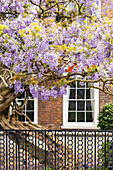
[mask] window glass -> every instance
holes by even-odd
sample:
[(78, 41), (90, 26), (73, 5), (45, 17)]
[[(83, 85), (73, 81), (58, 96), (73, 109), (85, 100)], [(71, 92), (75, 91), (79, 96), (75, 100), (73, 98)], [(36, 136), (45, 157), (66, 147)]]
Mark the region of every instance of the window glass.
[(68, 112), (68, 122), (76, 122), (76, 112)]
[[(77, 81), (77, 88), (83, 88), (81, 89), (85, 88), (85, 83), (80, 83), (82, 82)], [(81, 84), (82, 84), (82, 85), (81, 86)]]
[(70, 89), (70, 96), (69, 94), (70, 99), (76, 99), (76, 90), (74, 89)]
[[(29, 97), (28, 101), (25, 105), (23, 109), (23, 113), (27, 115), (31, 120), (33, 123), (34, 121), (34, 99), (30, 93), (29, 92)], [(26, 92), (21, 95), (15, 100), (17, 100), (17, 104), (19, 105), (20, 108), (24, 103), (24, 101), (26, 96)], [(27, 121), (27, 120), (24, 116), (20, 115), (19, 116), (19, 120), (22, 121)]]
[(34, 108), (34, 100), (28, 100), (28, 101), (26, 105), (26, 110), (32, 110), (33, 112)]
[(69, 101), (69, 105), (68, 110), (71, 111), (71, 110), (74, 111), (76, 110), (76, 101)]
[(87, 83), (85, 83), (84, 82), (83, 87), (80, 82), (73, 82), (68, 89), (68, 93), (67, 91), (68, 97), (68, 122), (93, 122), (94, 106), (95, 102), (94, 97), (94, 89), (91, 89), (89, 88)]
[(77, 101), (77, 111), (84, 111), (85, 109), (85, 101)]
[(30, 118), (33, 123), (34, 121), (34, 111), (26, 111), (26, 115)]
[(86, 101), (86, 111), (92, 111), (93, 107), (92, 108), (93, 102), (89, 101)]
[(94, 99), (94, 89), (86, 89), (86, 99)]
[(70, 88), (76, 88), (76, 82), (72, 82), (74, 83), (71, 83)]
[(93, 122), (93, 112), (86, 112), (86, 122)]
[(84, 99), (85, 97), (85, 89), (77, 89), (77, 99)]
[(77, 122), (85, 122), (85, 112), (77, 112)]
[(21, 115), (19, 115), (19, 121), (25, 121), (25, 117)]

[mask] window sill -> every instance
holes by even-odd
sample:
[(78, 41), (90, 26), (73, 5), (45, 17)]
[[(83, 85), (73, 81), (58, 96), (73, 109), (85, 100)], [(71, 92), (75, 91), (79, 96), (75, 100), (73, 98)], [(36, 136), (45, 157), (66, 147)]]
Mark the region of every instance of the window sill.
[(81, 125), (83, 126), (61, 126), (61, 129), (80, 129), (84, 130), (82, 129), (87, 130), (100, 130), (100, 128), (99, 128), (95, 125), (88, 126), (84, 125), (85, 126)]

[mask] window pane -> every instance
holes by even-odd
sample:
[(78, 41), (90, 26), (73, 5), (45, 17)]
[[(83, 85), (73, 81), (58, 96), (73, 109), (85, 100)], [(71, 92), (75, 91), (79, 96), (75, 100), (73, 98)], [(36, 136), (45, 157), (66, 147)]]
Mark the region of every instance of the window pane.
[(85, 101), (77, 101), (77, 110), (79, 111), (80, 110), (84, 111), (85, 109)]
[(69, 101), (68, 111), (69, 110), (74, 110), (72, 111), (76, 110), (76, 101)]
[(27, 110), (34, 110), (34, 100), (28, 100), (27, 105), (26, 103), (27, 107)]
[(76, 82), (72, 82), (74, 83), (71, 83), (70, 88), (76, 88)]
[(25, 121), (25, 117), (21, 115), (19, 115), (19, 121)]
[[(77, 81), (77, 88), (85, 88), (85, 83)], [(82, 84), (84, 85), (81, 85)]]
[(25, 97), (25, 93), (20, 94), (18, 95), (18, 99), (24, 99)]
[(86, 89), (86, 99), (94, 99), (94, 89)]
[(86, 122), (93, 122), (92, 112), (86, 112)]
[(76, 122), (76, 112), (68, 112), (68, 122)]
[(85, 122), (85, 112), (77, 112), (77, 122)]
[[(17, 100), (17, 103), (19, 107), (23, 106), (24, 102), (24, 100)], [(24, 108), (25, 110), (25, 107)]]
[(30, 92), (29, 93), (29, 99), (34, 99), (32, 96)]
[[(34, 111), (28, 112), (30, 111), (26, 111), (26, 115), (32, 120), (30, 121), (34, 121)], [(27, 119), (27, 121), (28, 121), (28, 120)]]
[[(28, 115), (29, 118), (30, 116), (31, 121), (34, 121), (34, 99), (31, 94), (30, 92), (29, 94), (29, 99), (24, 108), (23, 107), (23, 112), (27, 115)], [(19, 107), (23, 106), (25, 100), (26, 94), (26, 92), (22, 94), (17, 98), (17, 103), (19, 106)], [(24, 116), (19, 116), (19, 120), (22, 121), (29, 121), (27, 120), (26, 119)]]
[(88, 88), (88, 83), (86, 81), (86, 88)]
[(74, 89), (70, 89), (69, 99), (76, 99), (76, 90)]
[(77, 99), (84, 99), (85, 97), (85, 89), (77, 89)]
[(87, 101), (86, 104), (86, 110), (88, 111), (92, 111), (94, 107), (94, 102), (92, 101)]

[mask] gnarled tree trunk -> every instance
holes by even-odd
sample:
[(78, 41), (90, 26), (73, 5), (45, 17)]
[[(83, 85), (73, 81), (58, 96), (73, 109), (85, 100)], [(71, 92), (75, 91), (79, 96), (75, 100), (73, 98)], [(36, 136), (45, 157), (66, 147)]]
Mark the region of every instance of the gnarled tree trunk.
[[(19, 96), (15, 95), (15, 94), (13, 90), (9, 88), (10, 78), (11, 78), (9, 73), (6, 71), (0, 75), (1, 76), (0, 85), (0, 129), (15, 130), (23, 130), (21, 132), (19, 131), (18, 135), (19, 147), (22, 150), (26, 150), (26, 152), (29, 152), (29, 153), (33, 159), (37, 159), (38, 162), (44, 166), (46, 162), (46, 165), (47, 163), (49, 167), (54, 168), (55, 166), (55, 156), (57, 160), (59, 150), (61, 146), (58, 143), (57, 139), (55, 139), (55, 134), (52, 134), (51, 136), (51, 132), (48, 131), (45, 136), (45, 131), (40, 131), (41, 130), (46, 130), (44, 127), (37, 124), (33, 124), (29, 117), (24, 114), (23, 111), (24, 107), (27, 102), (29, 96), (27, 95), (29, 94), (27, 90), (26, 91), (27, 96), (25, 99), (23, 106), (19, 107), (17, 103), (16, 102), (16, 98)], [(37, 135), (32, 135), (34, 141), (36, 137), (37, 142), (38, 141), (40, 140), (43, 145), (43, 147), (40, 147), (32, 141), (29, 140), (31, 136), (29, 131), (26, 131), (26, 132), (24, 130), (35, 130), (39, 130), (39, 133), (37, 131)], [(14, 141), (15, 144), (16, 142), (17, 137), (16, 132), (17, 131), (11, 131), (11, 133), (13, 137), (11, 138), (10, 133), (10, 131), (8, 131), (7, 135)], [(33, 154), (35, 153), (30, 153), (29, 149), (30, 149), (29, 146), (31, 146), (36, 149), (36, 153), (40, 152), (42, 156), (40, 159), (40, 156)], [(29, 123), (27, 123), (19, 121), (19, 115), (21, 115), (25, 116)], [(59, 157), (60, 161), (64, 159), (65, 151), (63, 151), (63, 157)], [(53, 160), (51, 163), (51, 156), (50, 158), (51, 153), (53, 156)], [(42, 133), (42, 137), (40, 139), (40, 132)], [(26, 134), (27, 136), (27, 138), (26, 139), (25, 132)], [(26, 149), (26, 143), (28, 147)], [(9, 112), (12, 110), (12, 113)], [(43, 155), (46, 154), (46, 157)], [(61, 170), (63, 168), (62, 166)], [(46, 151), (45, 149), (46, 147)]]

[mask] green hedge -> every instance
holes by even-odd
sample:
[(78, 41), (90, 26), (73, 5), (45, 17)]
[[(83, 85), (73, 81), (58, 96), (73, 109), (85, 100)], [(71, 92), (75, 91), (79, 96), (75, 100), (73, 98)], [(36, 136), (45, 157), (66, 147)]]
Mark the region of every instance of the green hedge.
[(98, 121), (99, 119), (98, 127), (100, 127), (102, 131), (103, 130), (113, 130), (113, 103), (109, 103), (111, 104), (107, 104), (103, 106), (103, 108), (99, 114)]

